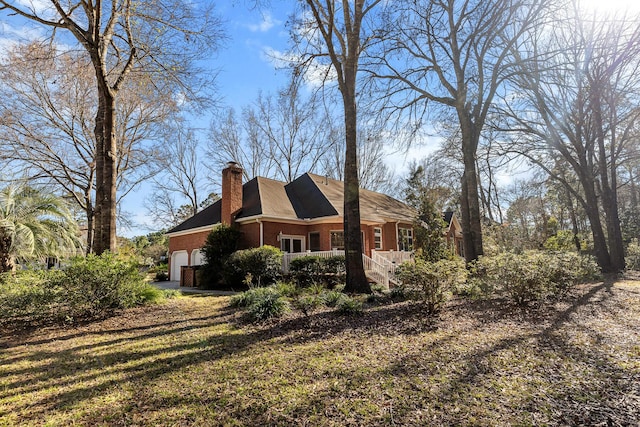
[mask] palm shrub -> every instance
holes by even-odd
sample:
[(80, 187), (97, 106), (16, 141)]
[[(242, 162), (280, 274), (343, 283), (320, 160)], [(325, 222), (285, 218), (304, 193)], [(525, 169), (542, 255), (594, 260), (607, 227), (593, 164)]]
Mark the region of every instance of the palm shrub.
[(439, 312), (454, 290), (466, 280), (466, 270), (462, 264), (456, 260), (449, 260), (445, 259), (434, 262), (430, 262), (417, 258), (415, 262), (408, 262), (404, 263), (397, 269), (396, 274), (406, 295), (410, 298), (420, 300), (424, 303), (427, 315), (433, 315)]
[(276, 286), (269, 286), (267, 287), (257, 287), (233, 296), (230, 301), (230, 305), (234, 307), (238, 307), (246, 309), (251, 319), (255, 321), (260, 321), (275, 317), (279, 317), (290, 310), (289, 303), (284, 296), (280, 293), (281, 289)]
[(0, 273), (11, 270), (15, 260), (27, 261), (49, 257), (56, 257), (73, 255), (80, 246), (78, 238), (78, 228), (71, 212), (63, 199), (31, 187), (11, 185), (0, 190)]

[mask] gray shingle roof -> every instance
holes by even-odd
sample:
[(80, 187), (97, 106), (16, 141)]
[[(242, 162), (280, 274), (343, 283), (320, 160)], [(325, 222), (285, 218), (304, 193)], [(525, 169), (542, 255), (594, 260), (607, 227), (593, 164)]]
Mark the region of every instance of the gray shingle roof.
[[(288, 184), (280, 181), (261, 177), (257, 177), (243, 185), (243, 206), (236, 219), (241, 219), (256, 216), (276, 217), (284, 220), (309, 219), (343, 215), (343, 204), (344, 186), (343, 182), (310, 173), (306, 173)], [(416, 212), (405, 204), (387, 195), (367, 190), (360, 189), (360, 200), (361, 220), (382, 223), (390, 221), (412, 222)], [(216, 224), (220, 222), (221, 214), (221, 202), (218, 201), (167, 232), (172, 233)]]

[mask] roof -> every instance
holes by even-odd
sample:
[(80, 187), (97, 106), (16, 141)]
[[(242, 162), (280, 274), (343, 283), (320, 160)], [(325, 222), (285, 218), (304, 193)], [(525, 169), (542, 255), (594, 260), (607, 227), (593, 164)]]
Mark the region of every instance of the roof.
[[(342, 217), (344, 210), (343, 206), (344, 182), (309, 173), (306, 173), (288, 184), (280, 181), (261, 177), (256, 177), (243, 185), (243, 206), (235, 219), (240, 221), (246, 218), (262, 217), (277, 218), (285, 221), (290, 220), (318, 219), (328, 217)], [(378, 223), (393, 222), (413, 222), (415, 211), (406, 204), (387, 195), (367, 190), (360, 189), (360, 207), (361, 221)], [(221, 201), (219, 200), (169, 231), (169, 234), (217, 224), (221, 222)]]

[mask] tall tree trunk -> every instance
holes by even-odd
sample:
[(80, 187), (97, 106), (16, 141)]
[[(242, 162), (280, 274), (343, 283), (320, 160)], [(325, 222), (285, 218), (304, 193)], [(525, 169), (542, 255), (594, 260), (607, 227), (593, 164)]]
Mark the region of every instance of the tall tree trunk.
[(11, 237), (8, 235), (3, 227), (0, 227), (0, 273), (11, 271), (13, 267), (11, 258), (10, 254), (10, 250), (12, 241)]
[(584, 176), (580, 176), (585, 194), (585, 203), (583, 207), (588, 217), (594, 242), (594, 254), (599, 265), (604, 273), (609, 273), (614, 271), (611, 262), (610, 255), (608, 250), (605, 235), (602, 226), (596, 193), (593, 181), (589, 182)]
[[(343, 95), (346, 145), (344, 172), (344, 223), (346, 275), (346, 285), (344, 291), (348, 293), (372, 293), (364, 271), (362, 252), (363, 246), (360, 220), (359, 187), (357, 152), (357, 109), (355, 101), (356, 69), (357, 62), (351, 66), (345, 63), (345, 82)], [(357, 46), (353, 49), (357, 52)]]
[(464, 254), (466, 262), (471, 262), (478, 259), (479, 256), (483, 255), (483, 248), (480, 206), (476, 165), (476, 151), (479, 138), (473, 130), (473, 126), (467, 112), (458, 110), (459, 114), (462, 134), (462, 147), (464, 168), (464, 172), (461, 181), (462, 192), (461, 197), (461, 208)]

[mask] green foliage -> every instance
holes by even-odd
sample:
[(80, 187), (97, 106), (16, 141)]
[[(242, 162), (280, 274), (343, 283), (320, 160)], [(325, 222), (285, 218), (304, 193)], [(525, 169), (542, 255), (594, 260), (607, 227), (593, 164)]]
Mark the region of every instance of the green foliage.
[(290, 273), (299, 287), (307, 287), (315, 284), (319, 284), (331, 288), (340, 283), (344, 282), (346, 276), (345, 263), (345, 257), (341, 255), (325, 258), (314, 256), (306, 256), (297, 258), (291, 261), (290, 268)]
[(329, 290), (321, 294), (321, 299), (324, 304), (328, 307), (335, 307), (340, 299), (344, 296), (344, 294), (336, 290)]
[(597, 277), (599, 270), (593, 257), (580, 255), (574, 252), (544, 252), (531, 250), (518, 254), (508, 252), (489, 257), (481, 257), (475, 267), (477, 271), (474, 277), (476, 281), (476, 286), (505, 293), (513, 302), (520, 306), (525, 306), (548, 297), (557, 297), (561, 296), (577, 283)]
[(11, 321), (39, 321), (56, 320), (58, 316), (64, 317), (66, 309), (60, 310), (64, 305), (65, 296), (62, 287), (55, 285), (61, 281), (62, 272), (41, 270), (41, 271), (22, 270), (13, 274), (5, 273), (0, 276), (0, 323)]
[(626, 268), (629, 270), (633, 270), (640, 271), (640, 244), (637, 238), (633, 238), (627, 247), (626, 255), (625, 259), (626, 263)]
[[(221, 224), (209, 233), (202, 249), (202, 253), (204, 258), (204, 264), (201, 270), (201, 276), (203, 287), (213, 287), (218, 284), (223, 277), (224, 265), (231, 254), (237, 250), (237, 243), (241, 236), (240, 231), (225, 224)], [(241, 280), (245, 277), (243, 275)]]
[(342, 294), (341, 296), (337, 301), (335, 305), (336, 312), (343, 315), (358, 315), (362, 313), (362, 302), (352, 297)]
[(8, 271), (12, 266), (14, 260), (27, 261), (51, 256), (57, 257), (73, 255), (80, 246), (77, 236), (78, 232), (77, 225), (69, 208), (63, 199), (35, 188), (24, 186), (10, 186), (0, 190), (0, 272)]
[(546, 240), (544, 244), (544, 249), (552, 251), (573, 251), (577, 250), (573, 232), (569, 230), (560, 230)]
[(300, 296), (294, 300), (294, 306), (299, 310), (306, 316), (307, 316), (317, 309), (322, 304), (322, 300), (319, 295), (315, 294), (305, 294)]
[(276, 286), (271, 286), (267, 287), (262, 287), (254, 288), (242, 293), (233, 296), (230, 301), (230, 305), (234, 307), (239, 307), (246, 308), (249, 315), (254, 321), (260, 321), (275, 317), (279, 317), (289, 311), (289, 304), (285, 297), (281, 294)]
[(440, 260), (436, 262), (430, 262), (417, 259), (414, 263), (408, 262), (401, 265), (397, 270), (396, 275), (400, 281), (407, 295), (411, 298), (421, 300), (425, 305), (427, 315), (432, 315), (438, 313), (453, 291), (465, 281), (467, 272), (461, 260)]
[(105, 317), (117, 309), (126, 308), (141, 304), (157, 302), (164, 298), (166, 294), (144, 282), (142, 274), (138, 270), (135, 262), (123, 260), (108, 252), (98, 256), (78, 257), (71, 260), (70, 265), (63, 270), (48, 270), (38, 271), (24, 270), (11, 274), (4, 274), (0, 280), (0, 323), (20, 321), (31, 323), (44, 323), (56, 321)]
[(265, 286), (275, 282), (281, 273), (283, 252), (279, 249), (271, 246), (266, 245), (261, 247), (236, 251), (226, 261), (224, 267), (224, 278), (227, 285), (232, 286), (242, 284), (248, 277), (249, 281), (248, 286)]
[(131, 307), (145, 302), (145, 296), (150, 286), (144, 280), (143, 275), (139, 272), (136, 262), (130, 259), (124, 260), (113, 254), (106, 252), (99, 256), (91, 254), (86, 257), (75, 257), (65, 271), (65, 277), (62, 284), (79, 315), (88, 314), (92, 316), (101, 316), (116, 309)]

